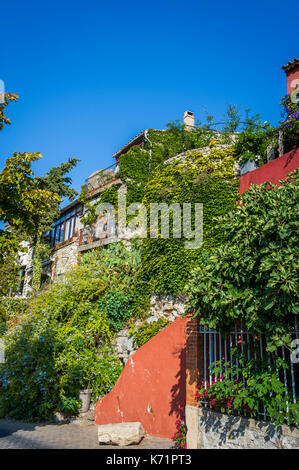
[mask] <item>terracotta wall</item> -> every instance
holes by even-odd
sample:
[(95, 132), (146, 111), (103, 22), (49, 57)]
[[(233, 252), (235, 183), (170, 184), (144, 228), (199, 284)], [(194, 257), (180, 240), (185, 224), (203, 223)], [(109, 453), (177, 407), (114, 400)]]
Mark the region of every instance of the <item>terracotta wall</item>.
[(159, 437), (171, 437), (175, 430), (175, 422), (180, 415), (180, 407), (184, 408), (186, 393), (186, 346), (185, 342), (186, 334), (186, 319), (178, 318), (144, 345), (130, 357), (118, 381), (109, 394), (97, 402), (95, 413), (95, 425), (123, 422), (141, 422), (146, 432)]
[(280, 157), (262, 166), (251, 172), (247, 173), (240, 177), (240, 181), (239, 192), (242, 193), (248, 189), (251, 184), (260, 184), (266, 181), (269, 181), (273, 183), (278, 183), (278, 181), (285, 178), (287, 174), (293, 171), (299, 167), (299, 148), (297, 148)]

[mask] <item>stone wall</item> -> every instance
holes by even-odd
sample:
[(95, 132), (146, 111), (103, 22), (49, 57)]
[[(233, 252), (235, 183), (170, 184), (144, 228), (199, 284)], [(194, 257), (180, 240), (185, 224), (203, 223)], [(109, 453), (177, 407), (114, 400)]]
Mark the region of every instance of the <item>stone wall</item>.
[(188, 430), (188, 448), (213, 449), (282, 449), (299, 448), (299, 429), (289, 427), (285, 425), (277, 426), (273, 423), (235, 416), (231, 416), (212, 411), (205, 408), (198, 408), (190, 405), (186, 407), (186, 418)]
[(160, 318), (164, 318), (171, 322), (175, 320), (179, 316), (181, 316), (184, 312), (184, 305), (185, 299), (182, 297), (162, 294), (158, 294), (152, 293), (150, 303), (150, 316), (147, 321), (149, 322), (156, 321)]
[(59, 248), (55, 249), (52, 255), (52, 280), (55, 280), (64, 274), (69, 268), (78, 264), (78, 240), (75, 240)]

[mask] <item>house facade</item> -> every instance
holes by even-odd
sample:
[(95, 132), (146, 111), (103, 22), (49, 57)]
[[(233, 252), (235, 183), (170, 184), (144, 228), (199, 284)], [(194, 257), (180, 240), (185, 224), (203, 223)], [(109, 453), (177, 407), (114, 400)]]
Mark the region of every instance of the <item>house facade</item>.
[[(78, 264), (80, 256), (87, 251), (96, 248), (104, 247), (114, 242), (122, 240), (128, 240), (137, 234), (137, 232), (130, 232), (120, 235), (115, 220), (114, 211), (106, 210), (98, 214), (92, 224), (84, 224), (83, 220), (87, 210), (80, 201), (76, 200), (61, 210), (59, 219), (54, 222), (53, 229), (44, 234), (44, 240), (48, 242), (52, 248), (51, 256), (43, 262), (42, 284), (48, 281), (54, 281), (62, 277), (68, 269)], [(88, 204), (92, 205), (98, 203), (102, 191), (114, 185), (118, 186), (118, 193), (126, 193), (126, 186), (119, 177), (119, 166), (120, 158), (134, 146), (142, 146), (146, 141), (150, 145), (149, 158), (151, 158), (151, 152), (152, 144), (148, 136), (149, 129), (145, 129), (129, 141), (114, 154), (115, 163), (109, 168), (96, 171), (89, 176), (85, 196)], [(28, 246), (28, 252), (20, 254), (21, 274), (21, 282), (18, 295), (25, 296), (30, 295), (33, 270), (32, 263), (34, 255), (33, 247)], [(295, 59), (281, 68), (286, 72), (287, 84), (287, 93), (292, 94), (299, 85), (299, 59)], [(195, 120), (193, 112), (185, 111), (183, 120), (186, 130), (191, 131), (195, 128)], [(241, 171), (241, 175), (256, 169), (256, 165), (249, 161), (250, 165)], [(170, 159), (166, 163), (186, 158), (186, 152)], [(210, 147), (199, 149), (204, 154), (209, 154)], [(235, 174), (239, 175), (239, 169), (236, 165)], [(216, 145), (221, 149), (228, 145)], [(236, 135), (231, 135), (233, 142)]]

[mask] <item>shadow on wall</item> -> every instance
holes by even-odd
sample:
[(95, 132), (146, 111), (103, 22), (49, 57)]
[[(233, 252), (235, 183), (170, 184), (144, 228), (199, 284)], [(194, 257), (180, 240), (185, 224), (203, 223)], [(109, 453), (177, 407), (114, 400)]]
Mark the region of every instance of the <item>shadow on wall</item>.
[(141, 422), (146, 432), (152, 436), (171, 438), (176, 429), (176, 421), (180, 416), (184, 406), (186, 393), (185, 382), (186, 358), (186, 319), (179, 317), (139, 349), (129, 358), (123, 371), (116, 384), (109, 394), (97, 402), (95, 413), (95, 424), (99, 425), (123, 422)]
[(169, 416), (174, 415), (176, 419), (184, 417), (184, 412), (186, 401), (186, 346), (182, 349), (178, 348), (178, 350), (173, 354), (177, 356), (179, 364), (179, 369), (175, 377), (174, 384), (171, 389), (171, 405), (169, 413)]
[(199, 411), (200, 439), (200, 448), (206, 449), (217, 448), (277, 448), (298, 448), (299, 436), (298, 430), (290, 428), (286, 426), (277, 426), (273, 423), (261, 421), (258, 421), (241, 416), (228, 415), (213, 411), (202, 407)]

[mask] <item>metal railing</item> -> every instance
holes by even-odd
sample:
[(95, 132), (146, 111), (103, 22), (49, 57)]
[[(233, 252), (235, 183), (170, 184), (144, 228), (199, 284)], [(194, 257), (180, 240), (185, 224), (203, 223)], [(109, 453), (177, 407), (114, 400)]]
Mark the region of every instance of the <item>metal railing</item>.
[[(210, 329), (205, 326), (200, 326), (199, 334), (201, 337), (199, 354), (201, 355), (201, 370), (203, 379), (202, 382), (206, 390), (217, 378), (214, 369), (216, 365), (224, 370), (228, 368), (227, 363), (231, 368), (242, 369), (242, 365), (239, 361), (240, 354), (247, 356), (248, 361), (253, 359), (255, 362), (267, 360), (270, 368), (276, 358), (281, 357), (288, 367), (283, 366), (280, 371), (276, 370), (278, 377), (284, 385), (286, 391), (286, 395), (291, 397), (291, 399), (294, 404), (298, 402), (298, 397), (297, 392), (299, 388), (299, 364), (294, 362), (294, 352), (282, 346), (273, 352), (266, 351), (267, 344), (265, 334), (258, 338), (242, 326), (236, 328), (224, 337), (218, 331)], [(292, 340), (296, 339), (299, 345), (299, 333), (297, 321), (296, 319), (294, 327), (290, 329)], [(264, 410), (258, 412), (265, 420), (272, 419)], [(208, 401), (200, 400), (199, 403), (205, 407), (209, 406)], [(248, 416), (247, 412), (243, 411), (244, 416)], [(236, 349), (239, 354), (235, 354)], [(240, 410), (237, 414), (241, 414)]]

